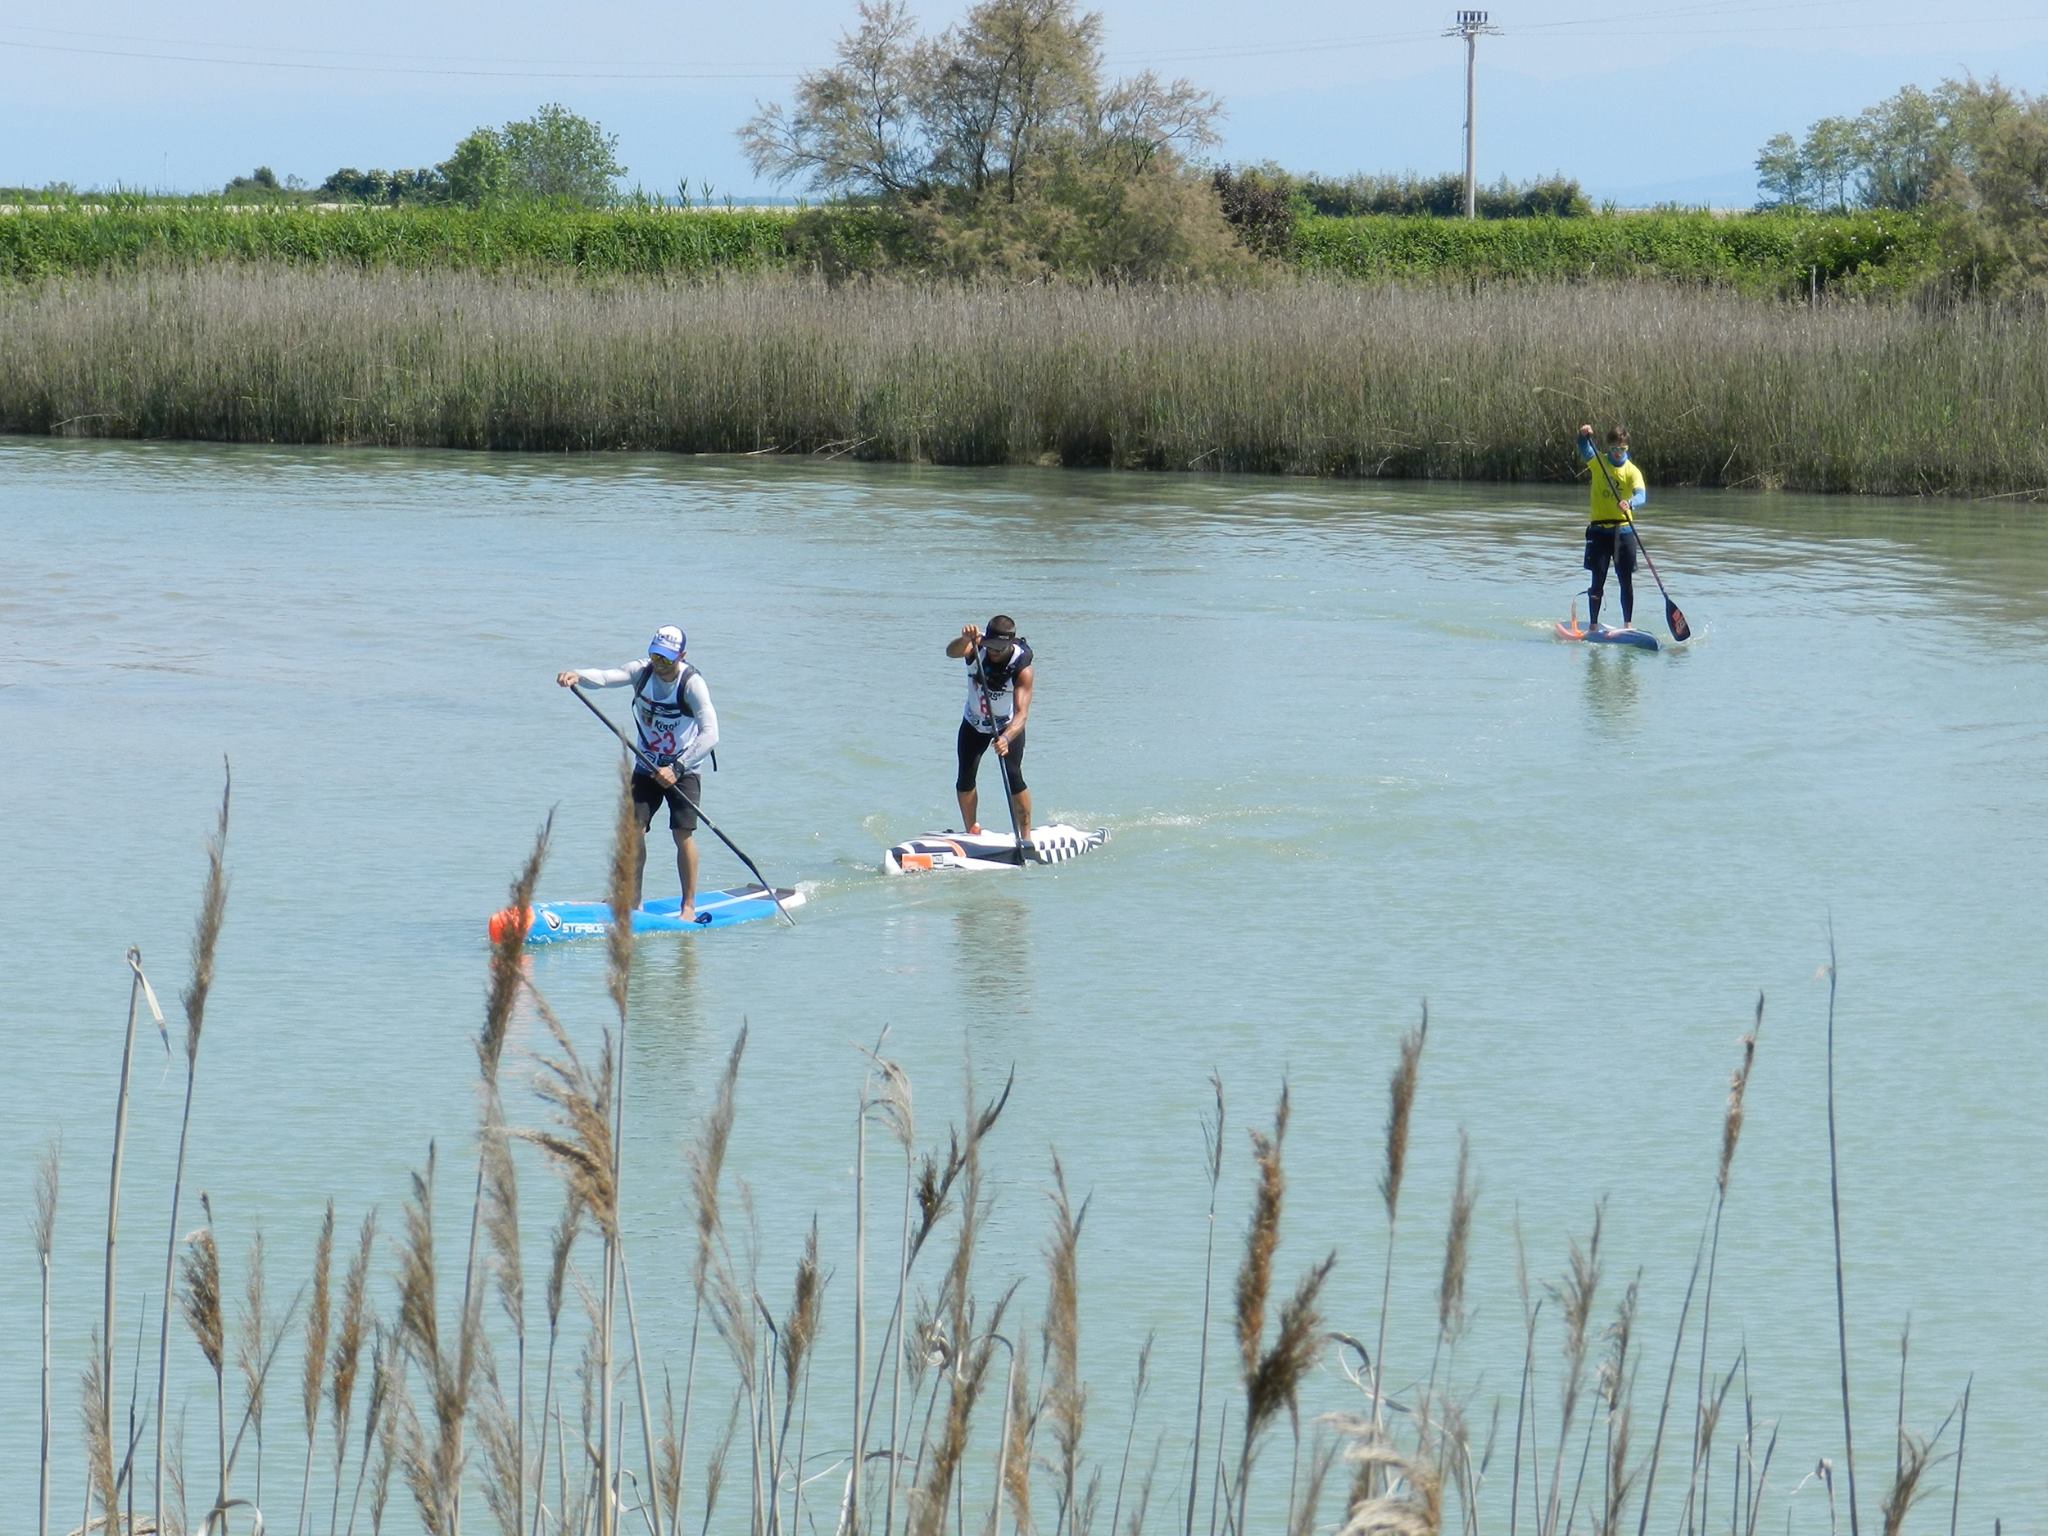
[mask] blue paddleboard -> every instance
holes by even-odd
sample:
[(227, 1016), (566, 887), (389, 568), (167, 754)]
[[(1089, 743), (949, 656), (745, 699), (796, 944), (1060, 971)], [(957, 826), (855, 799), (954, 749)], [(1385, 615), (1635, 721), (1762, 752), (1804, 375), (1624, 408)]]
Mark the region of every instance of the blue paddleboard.
[[(778, 906), (764, 886), (753, 885), (736, 889), (698, 892), (694, 921), (684, 922), (679, 916), (679, 897), (655, 899), (631, 914), (634, 934), (695, 931), (775, 918)], [(603, 936), (610, 928), (612, 913), (605, 902), (548, 902), (533, 905), (525, 941), (534, 944)], [(773, 893), (784, 909), (799, 906), (805, 900), (800, 892), (780, 888)], [(510, 908), (492, 916), (490, 927), (494, 940), (511, 914)]]
[(1633, 628), (1617, 628), (1598, 626), (1590, 630), (1582, 630), (1560, 623), (1555, 626), (1556, 632), (1560, 638), (1588, 643), (1624, 645), (1652, 651), (1659, 650), (1659, 642), (1649, 633)]

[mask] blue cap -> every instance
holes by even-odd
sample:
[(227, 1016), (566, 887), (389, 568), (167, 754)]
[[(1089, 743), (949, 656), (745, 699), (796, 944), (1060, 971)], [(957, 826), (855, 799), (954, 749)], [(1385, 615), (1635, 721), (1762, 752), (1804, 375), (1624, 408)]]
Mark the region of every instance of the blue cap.
[(670, 625), (659, 628), (648, 644), (648, 654), (662, 656), (672, 660), (680, 659), (686, 648), (686, 636), (683, 630), (676, 626)]

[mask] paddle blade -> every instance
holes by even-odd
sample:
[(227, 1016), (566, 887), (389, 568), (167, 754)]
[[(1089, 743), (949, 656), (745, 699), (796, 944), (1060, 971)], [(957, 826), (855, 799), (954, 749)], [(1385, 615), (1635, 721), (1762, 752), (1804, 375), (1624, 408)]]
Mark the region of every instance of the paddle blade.
[(1691, 638), (1690, 626), (1682, 611), (1667, 596), (1665, 606), (1667, 626), (1674, 640), (1684, 642)]

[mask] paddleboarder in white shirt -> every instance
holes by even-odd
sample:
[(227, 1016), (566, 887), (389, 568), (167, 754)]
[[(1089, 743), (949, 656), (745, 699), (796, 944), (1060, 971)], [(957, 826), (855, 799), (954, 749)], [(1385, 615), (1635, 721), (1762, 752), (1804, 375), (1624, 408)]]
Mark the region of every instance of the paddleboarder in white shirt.
[[(703, 674), (685, 660), (686, 636), (678, 626), (662, 626), (649, 642), (647, 656), (620, 668), (567, 670), (557, 674), (558, 685), (592, 688), (634, 687), (633, 710), (641, 755), (656, 766), (652, 772), (636, 757), (630, 786), (642, 834), (632, 893), (636, 908), (642, 903), (647, 834), (657, 808), (667, 800), (681, 886), (680, 919), (693, 921), (699, 858), (694, 838), (702, 789), (699, 769), (707, 759), (713, 762), (720, 729)], [(671, 788), (681, 789), (681, 797), (667, 793)]]
[(1032, 649), (1017, 633), (1013, 618), (999, 614), (990, 619), (986, 631), (969, 623), (945, 648), (946, 656), (965, 660), (969, 675), (963, 718), (956, 734), (956, 790), (964, 831), (979, 834), (977, 772), (983, 756), (992, 743), (1006, 777), (1016, 824), (1027, 837), (1032, 826), (1030, 795), (1023, 776), (1026, 725), (1034, 682)]

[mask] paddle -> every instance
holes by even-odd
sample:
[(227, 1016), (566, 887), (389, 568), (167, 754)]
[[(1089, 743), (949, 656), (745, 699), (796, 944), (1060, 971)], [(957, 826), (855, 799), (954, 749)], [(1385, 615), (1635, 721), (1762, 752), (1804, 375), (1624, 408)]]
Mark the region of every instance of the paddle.
[(1636, 545), (1653, 577), (1664, 600), (1667, 626), (1674, 640), (1684, 642), (1690, 638), (1690, 626), (1682, 612), (1670, 597), (1645, 547), (1641, 545), (1639, 533), (1625, 504), (1603, 453), (1596, 449), (1594, 459), (1599, 466), (1614, 499), (1623, 512), (1627, 527), (1636, 535)]
[[(663, 786), (668, 794), (682, 800), (754, 876), (785, 921), (795, 926), (794, 921), (769, 883), (751, 859), (702, 811), (700, 806), (677, 784)], [(624, 732), (584, 693), (579, 685), (572, 685), (570, 690), (611, 732), (652, 775), (657, 767)]]
[[(1026, 850), (1032, 848), (1019, 825), (1007, 756), (998, 749), (996, 754), (1002, 775), (1006, 802), (1008, 806), (1017, 848), (1020, 869), (1028, 866), (1030, 855)], [(1000, 736), (1000, 723), (996, 718), (989, 692), (984, 686), (980, 691), (985, 713), (993, 724), (998, 726), (996, 735)], [(992, 738), (991, 747), (996, 745)]]

